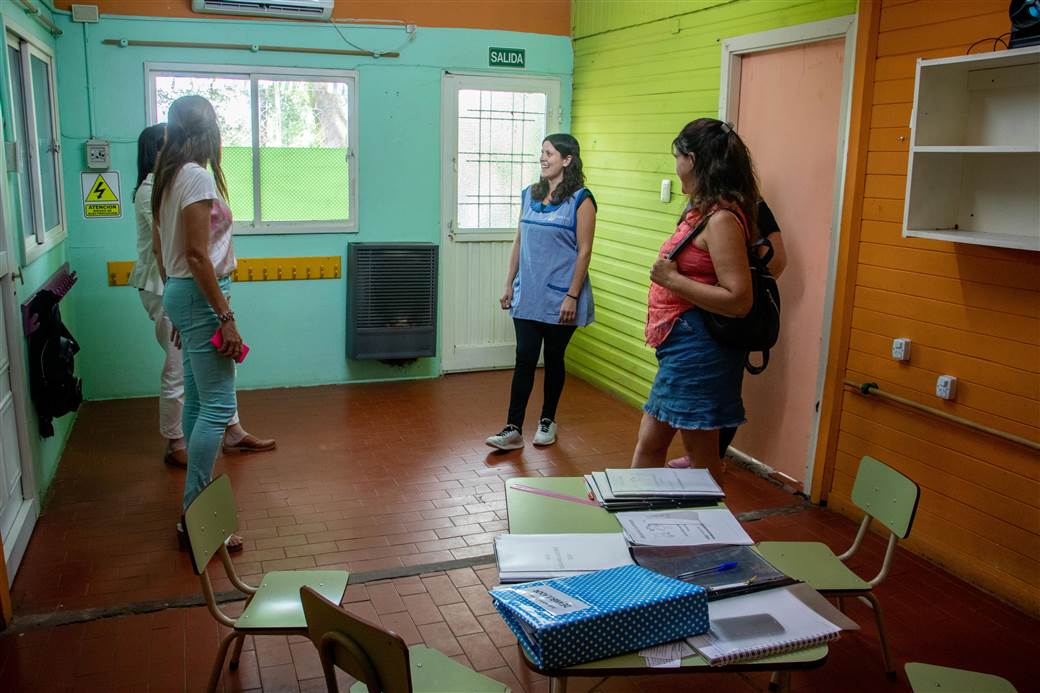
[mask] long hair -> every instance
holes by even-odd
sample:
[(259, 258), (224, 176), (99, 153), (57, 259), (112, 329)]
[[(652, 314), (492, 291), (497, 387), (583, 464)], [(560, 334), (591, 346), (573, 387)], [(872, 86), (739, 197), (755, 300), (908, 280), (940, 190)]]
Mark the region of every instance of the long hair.
[[(571, 163), (564, 168), (562, 180), (555, 189), (550, 200), (550, 204), (559, 204), (584, 187), (585, 183), (582, 161), (580, 157), (580, 146), (577, 140), (569, 134), (558, 133), (549, 135), (542, 142), (549, 142), (564, 158), (571, 156)], [(550, 184), (546, 178), (542, 177), (531, 188), (532, 199), (542, 201), (548, 193)]]
[(757, 202), (760, 197), (752, 160), (747, 146), (731, 126), (716, 119), (702, 118), (687, 124), (672, 143), (676, 153), (693, 157), (692, 173), (694, 184), (689, 197), (690, 207), (702, 213), (719, 203), (735, 205), (741, 210), (750, 228), (754, 230)]
[(154, 218), (159, 219), (163, 197), (179, 171), (186, 163), (193, 162), (203, 167), (209, 166), (212, 170), (218, 191), (226, 201), (228, 196), (226, 182), (221, 166), (221, 137), (215, 111), (209, 101), (199, 95), (187, 95), (177, 99), (170, 105), (165, 143), (160, 153), (156, 168), (151, 204)]
[(136, 197), (137, 190), (148, 175), (154, 172), (159, 152), (162, 147), (166, 129), (166, 123), (160, 123), (144, 129), (140, 134), (138, 139), (137, 160), (137, 182), (132, 197)]

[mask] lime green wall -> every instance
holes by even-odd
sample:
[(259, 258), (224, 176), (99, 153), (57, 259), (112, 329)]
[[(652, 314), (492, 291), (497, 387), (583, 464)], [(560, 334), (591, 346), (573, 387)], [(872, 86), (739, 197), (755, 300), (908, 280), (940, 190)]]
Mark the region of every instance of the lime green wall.
[[(856, 0), (733, 0), (673, 0), (657, 3), (575, 0), (573, 7), (574, 60), (572, 130), (581, 143), (588, 183), (599, 204), (595, 243), (590, 271), (596, 299), (596, 323), (576, 334), (568, 351), (568, 369), (633, 404), (642, 405), (657, 369), (653, 351), (644, 344), (649, 269), (662, 242), (674, 231), (676, 219), (685, 203), (676, 177), (669, 145), (684, 124), (696, 118), (717, 116), (720, 76), (721, 42), (727, 38), (856, 13)], [(672, 178), (672, 202), (659, 202), (661, 179)]]

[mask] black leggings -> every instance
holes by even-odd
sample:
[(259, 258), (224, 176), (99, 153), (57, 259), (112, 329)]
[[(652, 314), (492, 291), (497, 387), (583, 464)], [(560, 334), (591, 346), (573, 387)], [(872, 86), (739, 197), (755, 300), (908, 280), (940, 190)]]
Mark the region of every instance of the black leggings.
[(557, 407), (565, 381), (564, 353), (577, 326), (554, 324), (514, 318), (516, 337), (516, 363), (512, 381), (510, 400), (507, 423), (522, 429), (527, 405), (533, 386), (538, 359), (544, 340), (544, 398), (541, 417), (555, 421)]

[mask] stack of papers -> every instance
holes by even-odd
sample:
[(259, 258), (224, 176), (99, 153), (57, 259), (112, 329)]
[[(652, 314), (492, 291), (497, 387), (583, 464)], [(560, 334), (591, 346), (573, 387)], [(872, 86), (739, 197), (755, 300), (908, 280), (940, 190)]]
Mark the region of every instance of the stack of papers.
[(857, 625), (834, 607), (821, 595), (804, 582), (709, 603), (709, 630), (704, 634), (687, 638), (687, 642), (713, 666), (719, 666), (766, 657), (812, 647), (837, 638), (841, 630), (859, 629)]
[(626, 541), (621, 533), (604, 534), (538, 534), (534, 535), (502, 534), (495, 538), (495, 550), (501, 583), (513, 583), (572, 576), (609, 568), (634, 564)]
[(626, 537), (632, 544), (654, 546), (753, 545), (754, 541), (743, 529), (734, 515), (726, 507), (717, 509), (677, 510), (654, 512), (622, 512), (616, 515)]
[(608, 469), (603, 472), (594, 472), (585, 478), (591, 492), (596, 500), (608, 511), (647, 510), (713, 505), (724, 498), (724, 493), (706, 469), (640, 468), (636, 469)]

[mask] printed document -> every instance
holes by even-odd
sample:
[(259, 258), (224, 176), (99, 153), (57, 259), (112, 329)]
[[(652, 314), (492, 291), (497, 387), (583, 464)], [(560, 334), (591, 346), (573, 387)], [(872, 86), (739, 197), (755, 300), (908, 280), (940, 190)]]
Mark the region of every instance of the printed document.
[(736, 518), (727, 508), (715, 509), (692, 509), (652, 512), (621, 512), (616, 515), (628, 540), (633, 544), (653, 546), (750, 545), (755, 543), (744, 530)]

